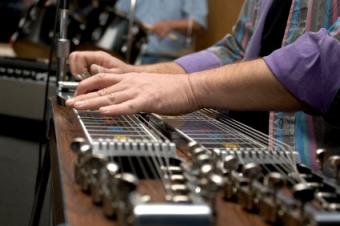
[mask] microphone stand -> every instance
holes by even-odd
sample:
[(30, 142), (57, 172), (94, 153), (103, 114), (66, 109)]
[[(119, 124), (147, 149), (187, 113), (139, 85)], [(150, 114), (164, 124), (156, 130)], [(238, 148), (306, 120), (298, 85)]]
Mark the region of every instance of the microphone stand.
[(134, 28), (133, 30), (134, 25), (135, 15), (137, 0), (130, 0), (130, 5), (129, 20), (129, 24), (128, 35), (127, 44), (126, 61), (129, 63), (131, 63), (132, 48), (134, 36)]
[(57, 47), (56, 51), (57, 59), (57, 82), (60, 81), (64, 81), (68, 80), (67, 75), (66, 64), (68, 56), (70, 52), (70, 42), (67, 38), (67, 33), (68, 15), (69, 1), (67, 0), (60, 0), (59, 13), (60, 18), (59, 37), (57, 41)]
[[(56, 44), (57, 52), (57, 80), (57, 88), (58, 86), (58, 80), (66, 80), (66, 63), (70, 50), (70, 43), (67, 39), (67, 28), (68, 6), (68, 0), (58, 0), (62, 2), (60, 2), (59, 11), (60, 9), (60, 31), (59, 38)], [(39, 181), (38, 182), (32, 208), (30, 217), (28, 225), (33, 226), (39, 225), (40, 218), (44, 201), (46, 191), (50, 172), (51, 168), (50, 151), (50, 145), (48, 141), (46, 148), (42, 166), (40, 170), (42, 175), (38, 174), (37, 176)], [(46, 85), (48, 92), (48, 81)], [(47, 106), (45, 103), (45, 108)], [(44, 118), (46, 116), (44, 113)]]

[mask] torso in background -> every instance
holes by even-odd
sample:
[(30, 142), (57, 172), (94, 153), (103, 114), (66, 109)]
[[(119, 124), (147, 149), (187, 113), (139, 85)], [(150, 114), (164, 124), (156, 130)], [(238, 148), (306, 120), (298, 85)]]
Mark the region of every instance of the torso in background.
[[(152, 25), (159, 21), (174, 20), (188, 18), (192, 18), (203, 26), (206, 26), (206, 20), (207, 8), (205, 0), (174, 0), (170, 1), (166, 0), (138, 0), (137, 3), (136, 14), (136, 18), (145, 24)], [(164, 53), (174, 54), (188, 47), (186, 43), (186, 36), (177, 32), (173, 32), (173, 35), (162, 39), (155, 35), (149, 33), (148, 40), (148, 45), (146, 49), (145, 48), (145, 53), (155, 53), (159, 54)], [(130, 8), (130, 1), (121, 0), (116, 3), (116, 9), (123, 11), (128, 13)]]

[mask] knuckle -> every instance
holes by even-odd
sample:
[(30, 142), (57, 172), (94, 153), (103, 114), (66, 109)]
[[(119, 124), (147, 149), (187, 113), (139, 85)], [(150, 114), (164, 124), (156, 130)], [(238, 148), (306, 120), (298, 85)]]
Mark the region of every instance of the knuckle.
[(114, 93), (112, 93), (108, 95), (108, 98), (109, 102), (113, 104), (114, 102), (115, 104), (116, 96)]
[(132, 112), (136, 109), (135, 108), (134, 104), (130, 103), (131, 104), (127, 104), (129, 105), (127, 106), (130, 112)]
[(72, 52), (69, 56), (70, 60), (72, 60), (76, 58), (77, 58), (78, 54), (77, 52)]
[(106, 79), (107, 75), (106, 77), (106, 74), (102, 73), (99, 73), (95, 75), (98, 80), (102, 80)]
[(98, 90), (97, 93), (99, 96), (104, 96), (108, 94), (108, 92), (106, 88), (100, 90)]
[(78, 86), (77, 89), (79, 91), (84, 91), (82, 90), (86, 89), (87, 85), (86, 86), (86, 81), (82, 80), (83, 81), (80, 81)]
[(101, 55), (106, 54), (104, 51), (97, 50), (99, 51), (95, 51), (95, 54)]
[(105, 81), (107, 81), (105, 80), (109, 77), (105, 74), (103, 73), (99, 73), (97, 74), (96, 74), (93, 76), (95, 83), (100, 84)]

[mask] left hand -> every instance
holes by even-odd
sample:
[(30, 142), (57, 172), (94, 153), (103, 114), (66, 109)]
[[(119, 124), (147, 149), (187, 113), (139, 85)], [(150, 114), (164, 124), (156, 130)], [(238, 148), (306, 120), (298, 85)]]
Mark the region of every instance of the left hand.
[(67, 105), (81, 110), (88, 109), (96, 110), (105, 115), (112, 115), (131, 114), (139, 112), (151, 112), (161, 114), (172, 115), (186, 113), (194, 111), (199, 108), (191, 84), (189, 75), (185, 74), (177, 74), (173, 75), (163, 74), (136, 73), (122, 74), (113, 74), (106, 73), (93, 76), (80, 82), (77, 91), (77, 96), (67, 101)]
[(101, 51), (75, 51), (70, 54), (69, 58), (70, 68), (73, 75), (76, 76), (80, 73), (87, 71), (91, 73), (91, 74), (95, 74), (104, 72), (117, 73), (124, 73), (133, 72), (135, 67), (132, 65), (127, 64), (105, 52)]

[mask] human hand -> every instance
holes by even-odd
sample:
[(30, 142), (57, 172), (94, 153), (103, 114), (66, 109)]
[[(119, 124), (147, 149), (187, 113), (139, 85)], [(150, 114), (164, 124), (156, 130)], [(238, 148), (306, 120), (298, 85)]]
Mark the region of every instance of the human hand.
[(132, 72), (133, 66), (125, 63), (118, 59), (105, 52), (101, 51), (77, 51), (71, 53), (69, 57), (70, 66), (72, 74), (76, 76), (81, 73), (89, 71), (92, 74), (103, 73), (107, 73), (109, 72), (118, 74), (123, 73)]
[(100, 73), (80, 82), (77, 91), (77, 96), (67, 101), (66, 104), (71, 107), (82, 110), (89, 109), (96, 110), (105, 115), (112, 115), (131, 114), (139, 112), (150, 112), (162, 114), (171, 115), (186, 113), (199, 109), (191, 84), (189, 75), (185, 74), (168, 75), (164, 74), (132, 73), (126, 74), (118, 74)]
[(152, 26), (151, 31), (152, 32), (161, 38), (164, 38), (168, 36), (169, 34), (173, 29), (170, 21), (161, 21), (156, 23)]

